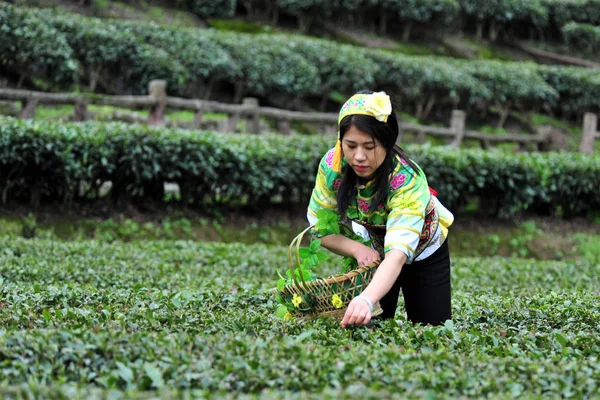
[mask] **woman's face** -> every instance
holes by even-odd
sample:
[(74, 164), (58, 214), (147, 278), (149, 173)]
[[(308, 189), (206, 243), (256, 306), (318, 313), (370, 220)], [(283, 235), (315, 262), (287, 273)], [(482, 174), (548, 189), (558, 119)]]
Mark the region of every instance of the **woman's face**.
[(375, 176), (376, 171), (385, 159), (387, 152), (378, 140), (373, 138), (368, 133), (358, 130), (353, 124), (346, 132), (342, 140), (342, 147), (343, 153), (349, 164), (360, 178), (371, 179)]

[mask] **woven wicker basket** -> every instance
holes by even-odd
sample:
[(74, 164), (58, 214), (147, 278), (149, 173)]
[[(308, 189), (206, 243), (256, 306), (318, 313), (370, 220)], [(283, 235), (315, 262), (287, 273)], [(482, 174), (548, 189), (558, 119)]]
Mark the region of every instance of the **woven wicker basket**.
[[(300, 263), (298, 252), (303, 237), (315, 225), (311, 225), (292, 240), (288, 250), (289, 266), (292, 273), (293, 283), (287, 285), (280, 291), (275, 291), (286, 302), (290, 304), (295, 293), (304, 300), (299, 307), (294, 309), (292, 313), (295, 317), (306, 318), (312, 318), (324, 316), (328, 316), (341, 319), (344, 315), (347, 307), (351, 300), (362, 292), (369, 284), (381, 260), (375, 261), (372, 265), (360, 267), (347, 273), (333, 275), (329, 277), (306, 281), (302, 278), (298, 281), (295, 274), (295, 269)], [(336, 293), (344, 304), (339, 308), (334, 305), (332, 299)], [(381, 314), (382, 310), (378, 302), (374, 305), (373, 316)]]

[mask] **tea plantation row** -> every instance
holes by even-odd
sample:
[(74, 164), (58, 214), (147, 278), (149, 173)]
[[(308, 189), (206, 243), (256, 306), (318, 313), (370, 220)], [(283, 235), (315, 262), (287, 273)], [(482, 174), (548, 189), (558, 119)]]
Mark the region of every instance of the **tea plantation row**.
[[(262, 245), (235, 245), (164, 241), (125, 243), (31, 241), (5, 237), (0, 238), (0, 382), (0, 393), (3, 397), (24, 398), (38, 397), (93, 398), (199, 396), (247, 394), (270, 398), (333, 398), (346, 395), (366, 398), (426, 396), (455, 397), (593, 397), (600, 389), (600, 311), (597, 306), (600, 294), (600, 266), (586, 261), (543, 262), (523, 259), (482, 258), (454, 258), (453, 263), (453, 321), (440, 328), (407, 324), (402, 303), (395, 321), (376, 321), (367, 327), (342, 330), (335, 320), (287, 321), (276, 319), (272, 290), (276, 281), (275, 268), (285, 269), (287, 248)], [(337, 269), (335, 258), (318, 274), (325, 275)]]
[[(387, 91), (398, 106), (422, 119), (435, 112), (456, 108), (485, 113), (494, 108), (498, 112), (543, 110), (554, 116), (570, 119), (585, 112), (597, 112), (600, 108), (600, 80), (595, 70), (585, 68), (541, 65), (518, 62), (456, 60), (443, 57), (415, 57), (295, 35), (277, 34), (254, 35), (205, 29), (170, 28), (137, 21), (102, 20), (53, 11), (22, 8), (0, 3), (0, 26), (5, 39), (0, 44), (3, 70), (26, 82), (32, 77), (47, 82), (56, 91), (80, 91), (84, 85), (89, 92), (120, 94), (145, 94), (149, 80), (162, 79), (167, 81), (170, 95), (207, 99), (214, 93), (226, 94), (235, 104), (247, 96), (278, 98), (280, 103), (292, 105), (302, 101), (325, 106), (330, 99), (340, 94), (344, 97), (364, 88)], [(589, 42), (576, 31), (570, 37)], [(492, 9), (485, 10), (492, 15), (505, 15)], [(322, 5), (330, 5), (331, 1), (321, 1)]]

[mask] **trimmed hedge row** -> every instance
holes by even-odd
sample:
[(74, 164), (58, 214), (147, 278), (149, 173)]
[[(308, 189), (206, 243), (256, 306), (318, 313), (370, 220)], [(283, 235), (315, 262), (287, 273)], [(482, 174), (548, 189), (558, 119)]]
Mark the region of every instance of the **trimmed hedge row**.
[(21, 72), (21, 80), (32, 76), (47, 77), (52, 76), (51, 81), (58, 85), (69, 84), (74, 80), (80, 67), (71, 47), (64, 34), (53, 27), (40, 23), (40, 19), (37, 13), (25, 12), (21, 9), (5, 4), (0, 4), (0, 29), (2, 40), (0, 40), (0, 68), (5, 67)]
[[(171, 0), (169, 6), (173, 8), (187, 10), (202, 18), (219, 17), (225, 18), (232, 17), (235, 13), (238, 0)], [(113, 0), (104, 1), (92, 0), (69, 0), (73, 3), (76, 3), (80, 6), (91, 6), (92, 10), (100, 11), (101, 9), (106, 8), (107, 3), (113, 2)], [(145, 3), (138, 0), (120, 0), (121, 3), (127, 3), (134, 7), (139, 7), (141, 2), (143, 4)]]
[[(0, 27), (10, 40), (0, 42), (1, 69), (7, 69), (23, 76), (34, 76), (51, 81), (61, 87), (75, 85), (79, 79), (91, 89), (111, 93), (145, 93), (145, 86), (150, 79), (161, 78), (168, 81), (171, 95), (208, 98), (213, 87), (220, 85), (223, 92), (230, 88), (237, 103), (243, 96), (277, 96), (293, 105), (296, 99), (320, 100), (323, 108), (333, 92), (348, 96), (357, 90), (368, 87), (389, 92), (401, 107), (423, 119), (433, 110), (440, 107), (486, 110), (491, 103), (504, 112), (514, 108), (539, 110), (550, 109), (556, 114), (563, 112), (600, 112), (600, 97), (593, 94), (600, 92), (600, 76), (591, 69), (555, 67), (550, 75), (545, 67), (532, 64), (485, 61), (468, 62), (440, 57), (413, 57), (346, 45), (337, 45), (325, 40), (283, 35), (251, 35), (209, 30), (168, 28), (149, 23), (126, 21), (109, 21), (70, 15), (61, 15), (48, 10), (22, 9), (0, 4)], [(60, 52), (48, 56), (47, 49), (56, 45)], [(570, 93), (581, 93), (585, 99), (575, 96)]]
[(237, 0), (212, 0), (208, 1), (204, 0), (187, 0), (187, 5), (190, 10), (191, 11), (201, 17), (232, 17), (235, 13), (237, 2)]
[(596, 25), (600, 25), (600, 0), (542, 0), (542, 2), (548, 9), (551, 20), (559, 27), (563, 26), (564, 24), (572, 21), (576, 22), (587, 23)]
[(563, 28), (563, 34), (567, 43), (571, 46), (590, 52), (600, 51), (600, 26), (594, 26), (594, 25), (573, 22), (566, 24)]
[[(218, 203), (229, 206), (244, 204), (263, 208), (268, 204), (295, 206), (306, 204), (312, 190), (319, 160), (334, 143), (334, 137), (229, 135), (181, 130), (161, 130), (123, 124), (86, 122), (82, 124), (44, 123), (5, 118), (0, 120), (0, 190), (3, 202), (64, 203), (98, 200), (100, 185), (112, 181), (111, 195), (115, 200), (133, 201), (164, 200), (163, 182), (176, 182), (181, 190), (181, 203), (199, 206)], [(494, 215), (507, 216), (525, 210), (540, 214), (589, 215), (600, 211), (600, 192), (596, 189), (600, 178), (600, 158), (576, 154), (510, 154), (477, 150), (452, 151), (446, 148), (409, 147), (409, 152), (426, 172), (430, 185), (439, 191), (441, 200), (454, 210), (478, 198), (482, 200), (482, 208)]]
[(188, 10), (202, 18), (225, 18), (234, 16), (239, 4), (250, 15), (284, 14), (297, 17), (300, 30), (307, 31), (312, 24), (342, 19), (365, 26), (379, 25), (379, 30), (384, 33), (389, 25), (403, 26), (405, 40), (409, 38), (413, 25), (436, 26), (451, 26), (461, 19), (471, 19), (477, 24), (478, 35), (482, 36), (484, 27), (488, 28), (490, 38), (495, 39), (501, 30), (506, 30), (524, 37), (533, 32), (542, 32), (552, 26), (559, 28), (571, 21), (600, 25), (600, 0), (412, 0), (338, 0), (334, 1), (320, 0), (221, 0), (215, 1), (195, 0), (178, 0), (171, 6)]
[(373, 22), (391, 21), (395, 22), (428, 24), (432, 26), (451, 25), (461, 17), (474, 20), (482, 26), (491, 27), (490, 36), (494, 36), (494, 30), (507, 26), (513, 30), (520, 29), (524, 26), (540, 31), (552, 25), (559, 27), (570, 21), (600, 24), (600, 0), (432, 0), (341, 0), (335, 1), (313, 0), (245, 0), (253, 3), (254, 8), (273, 9), (277, 7), (280, 12), (306, 18), (312, 13), (320, 16), (321, 20), (333, 17), (337, 18), (351, 16), (367, 25)]

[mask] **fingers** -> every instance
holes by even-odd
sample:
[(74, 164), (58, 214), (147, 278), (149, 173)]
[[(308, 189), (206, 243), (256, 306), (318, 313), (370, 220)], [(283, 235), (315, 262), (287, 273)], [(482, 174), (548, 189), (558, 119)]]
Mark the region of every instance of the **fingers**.
[(369, 323), (371, 319), (371, 313), (369, 309), (364, 307), (356, 306), (351, 302), (348, 308), (340, 325), (344, 328), (354, 325), (365, 325)]
[(378, 252), (370, 247), (364, 246), (361, 251), (356, 254), (355, 257), (358, 263), (358, 265), (362, 267), (370, 265), (380, 258), (380, 256)]
[(354, 307), (353, 303), (351, 302), (348, 307), (342, 320), (341, 325), (345, 329), (348, 325), (350, 317), (353, 315)]
[(374, 263), (379, 257), (369, 257), (358, 262), (358, 265), (361, 266), (361, 267), (370, 265)]

